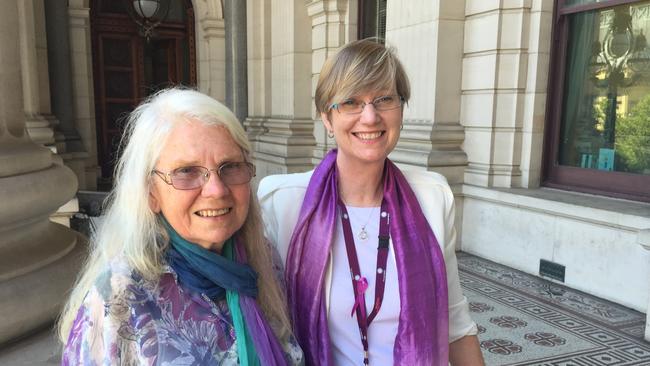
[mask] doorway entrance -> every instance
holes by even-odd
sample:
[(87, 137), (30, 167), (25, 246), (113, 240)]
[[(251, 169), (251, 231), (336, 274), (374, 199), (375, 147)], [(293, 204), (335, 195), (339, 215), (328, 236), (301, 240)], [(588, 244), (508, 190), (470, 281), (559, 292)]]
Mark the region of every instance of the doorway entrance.
[(143, 99), (161, 89), (174, 85), (196, 86), (196, 61), (193, 8), (190, 0), (172, 0), (168, 14), (164, 22), (157, 26), (153, 35), (147, 40), (142, 34), (137, 25), (128, 15), (125, 1), (107, 0), (93, 0), (91, 6), (91, 24), (96, 124), (96, 130), (98, 146), (98, 162), (101, 167), (101, 175), (98, 185), (99, 189), (110, 189), (118, 146), (123, 133), (124, 124), (128, 115)]

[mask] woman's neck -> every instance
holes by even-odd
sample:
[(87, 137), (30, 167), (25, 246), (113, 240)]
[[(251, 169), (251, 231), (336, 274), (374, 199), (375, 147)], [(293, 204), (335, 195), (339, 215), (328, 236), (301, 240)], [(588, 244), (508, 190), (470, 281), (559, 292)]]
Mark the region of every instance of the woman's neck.
[(357, 207), (375, 207), (380, 206), (383, 195), (383, 180), (382, 182), (384, 162), (374, 163), (350, 164), (342, 159), (337, 159), (338, 185), (339, 195), (344, 204)]

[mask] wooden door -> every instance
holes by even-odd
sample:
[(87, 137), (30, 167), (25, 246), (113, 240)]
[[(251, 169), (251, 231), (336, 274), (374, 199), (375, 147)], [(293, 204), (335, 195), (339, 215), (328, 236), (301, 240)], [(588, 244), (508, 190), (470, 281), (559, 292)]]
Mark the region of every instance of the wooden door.
[(196, 86), (196, 75), (193, 18), (192, 6), (189, 0), (173, 0), (168, 19), (157, 28), (154, 36), (147, 40), (141, 35), (137, 26), (126, 13), (123, 1), (113, 0), (94, 0), (91, 7), (91, 21), (93, 52), (93, 63), (98, 161), (101, 167), (100, 187), (109, 189), (117, 155), (117, 149), (123, 133), (124, 124), (128, 115), (144, 98), (160, 89), (173, 85)]

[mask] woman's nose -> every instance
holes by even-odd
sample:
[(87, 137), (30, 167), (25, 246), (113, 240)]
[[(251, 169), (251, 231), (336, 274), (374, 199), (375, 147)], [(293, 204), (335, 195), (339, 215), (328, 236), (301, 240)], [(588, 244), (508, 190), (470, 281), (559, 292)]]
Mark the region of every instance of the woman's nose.
[(369, 103), (365, 104), (361, 112), (361, 114), (360, 118), (361, 122), (371, 124), (378, 122), (380, 117), (378, 112), (375, 107), (373, 103)]
[(229, 188), (221, 179), (216, 172), (211, 171), (207, 182), (203, 185), (202, 190), (202, 195), (207, 196), (220, 197), (228, 195), (230, 192)]

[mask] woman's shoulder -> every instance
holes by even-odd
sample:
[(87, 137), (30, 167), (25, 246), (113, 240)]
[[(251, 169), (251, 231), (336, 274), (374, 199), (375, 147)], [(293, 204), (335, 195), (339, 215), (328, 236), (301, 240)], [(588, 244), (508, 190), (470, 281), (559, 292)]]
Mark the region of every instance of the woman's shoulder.
[(258, 197), (261, 199), (273, 195), (279, 191), (290, 190), (305, 190), (313, 173), (313, 170), (305, 172), (298, 173), (270, 175), (263, 178), (260, 182), (258, 188)]
[(142, 278), (133, 268), (123, 256), (117, 256), (109, 261), (106, 266), (97, 276), (91, 288), (91, 292), (95, 292), (107, 305), (114, 303), (122, 303), (133, 297), (129, 294), (135, 291), (140, 292), (143, 288), (147, 287), (147, 281)]
[(432, 188), (446, 193), (451, 194), (451, 189), (445, 176), (436, 172), (419, 169), (403, 169), (402, 172), (410, 186), (416, 191), (416, 195), (419, 190), (430, 191)]

